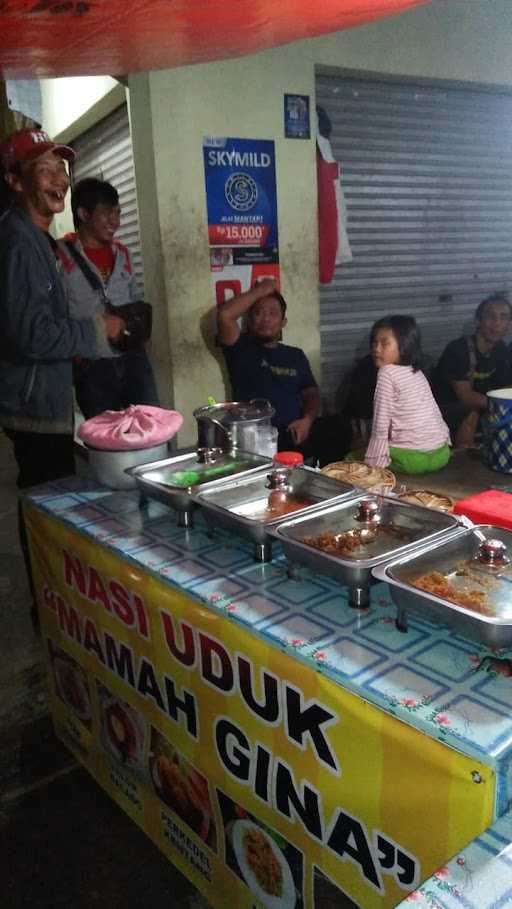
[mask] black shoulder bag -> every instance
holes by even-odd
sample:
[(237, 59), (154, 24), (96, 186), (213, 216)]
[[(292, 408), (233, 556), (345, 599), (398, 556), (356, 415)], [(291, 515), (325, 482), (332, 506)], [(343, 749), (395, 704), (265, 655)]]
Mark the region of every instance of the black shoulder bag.
[(116, 349), (122, 352), (126, 352), (140, 350), (146, 341), (150, 340), (152, 328), (152, 306), (144, 301), (137, 301), (114, 307), (108, 298), (102, 281), (89, 266), (86, 260), (79, 252), (72, 241), (66, 239), (65, 245), (77, 265), (93, 290), (99, 293), (106, 312), (122, 318), (125, 323), (125, 328), (116, 340), (109, 339), (109, 343)]

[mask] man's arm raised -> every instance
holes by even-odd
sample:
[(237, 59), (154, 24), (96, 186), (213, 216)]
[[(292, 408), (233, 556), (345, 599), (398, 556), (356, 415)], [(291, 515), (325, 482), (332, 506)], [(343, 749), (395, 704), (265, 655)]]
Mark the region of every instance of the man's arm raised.
[(248, 291), (230, 299), (218, 307), (217, 316), (218, 340), (222, 345), (231, 346), (238, 341), (240, 334), (238, 320), (246, 314), (254, 303), (263, 298), (270, 295), (276, 288), (275, 281), (266, 278)]

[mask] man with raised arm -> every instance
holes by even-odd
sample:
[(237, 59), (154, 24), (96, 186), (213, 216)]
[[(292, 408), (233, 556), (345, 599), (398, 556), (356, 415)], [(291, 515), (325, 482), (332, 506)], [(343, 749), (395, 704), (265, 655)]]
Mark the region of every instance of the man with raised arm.
[[(221, 305), (218, 311), (218, 341), (222, 346), (229, 374), (234, 399), (245, 401), (255, 398), (266, 398), (276, 410), (273, 422), (279, 432), (279, 450), (299, 449), (306, 457), (315, 456), (313, 430), (320, 407), (320, 393), (305, 353), (301, 349), (281, 343), (282, 332), (287, 323), (286, 314), (287, 304), (271, 279), (265, 279), (250, 290), (237, 296)], [(246, 317), (247, 331), (241, 332), (238, 321)]]

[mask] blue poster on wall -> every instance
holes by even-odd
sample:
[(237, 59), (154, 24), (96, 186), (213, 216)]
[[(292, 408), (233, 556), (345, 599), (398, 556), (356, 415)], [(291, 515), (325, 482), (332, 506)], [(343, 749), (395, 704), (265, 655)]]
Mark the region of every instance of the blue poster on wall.
[(277, 263), (279, 261), (274, 141), (261, 140), (207, 137), (203, 142), (209, 238), (211, 256), (217, 249), (217, 259), (227, 265), (249, 265)]

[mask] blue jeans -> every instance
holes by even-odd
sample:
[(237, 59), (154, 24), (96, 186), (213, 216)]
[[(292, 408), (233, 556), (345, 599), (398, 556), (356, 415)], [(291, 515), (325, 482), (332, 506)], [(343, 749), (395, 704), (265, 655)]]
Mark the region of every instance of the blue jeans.
[(122, 410), (133, 404), (144, 404), (160, 406), (152, 367), (145, 351), (128, 352), (118, 357), (93, 360), (81, 360), (74, 364), (74, 380), (77, 402), (86, 420), (106, 410)]

